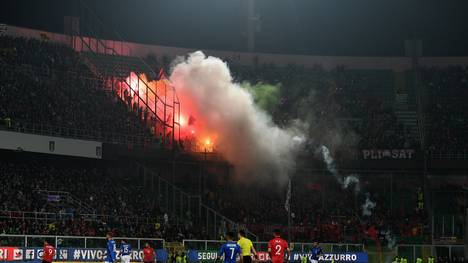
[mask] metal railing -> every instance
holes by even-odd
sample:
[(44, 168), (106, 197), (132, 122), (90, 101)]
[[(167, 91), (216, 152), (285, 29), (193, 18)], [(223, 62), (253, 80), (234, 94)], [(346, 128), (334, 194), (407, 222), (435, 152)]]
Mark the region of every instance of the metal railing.
[(98, 78), (94, 75), (87, 71), (81, 71), (73, 69), (74, 68), (68, 69), (41, 67), (30, 64), (23, 64), (19, 65), (11, 64), (3, 63), (5, 64), (0, 64), (1, 69), (5, 72), (12, 72), (26, 74), (34, 74), (34, 77), (40, 78), (50, 78), (51, 76), (58, 75), (76, 78), (90, 80), (98, 82), (102, 82), (102, 80)]
[(6, 210), (8, 211), (0, 211), (0, 218), (7, 219), (13, 219), (32, 220), (53, 221), (57, 220), (68, 219), (73, 219), (74, 217), (73, 213), (65, 213), (59, 212), (61, 213), (41, 212), (36, 212), (14, 211), (10, 211)]
[(464, 230), (465, 226), (464, 223), (464, 219), (462, 216), (461, 218), (455, 215), (433, 215), (432, 220), (433, 222), (431, 231), (433, 236), (433, 243), (439, 242), (440, 243), (462, 243), (464, 234)]
[[(183, 190), (161, 177), (151, 169), (141, 164), (138, 164), (139, 168), (147, 175), (154, 178), (153, 182), (150, 187), (149, 191), (160, 194), (160, 203), (164, 208), (175, 216), (186, 221), (189, 220), (186, 216), (188, 212), (193, 217), (189, 219), (193, 225), (199, 225), (204, 228), (209, 237), (216, 238), (224, 234), (228, 230), (239, 230), (241, 225), (237, 223), (204, 204), (201, 201), (201, 197), (188, 194)], [(246, 233), (252, 240), (257, 240), (258, 236), (247, 230)]]
[(105, 222), (111, 220), (117, 220), (124, 219), (124, 221), (131, 221), (135, 223), (136, 224), (140, 223), (141, 224), (153, 224), (161, 221), (162, 215), (158, 217), (153, 217), (131, 216), (121, 216), (109, 215), (89, 214), (80, 214), (80, 218), (81, 216), (84, 220), (93, 221), (103, 221)]
[[(183, 244), (186, 249), (209, 250), (220, 249), (218, 248), (227, 241), (215, 240), (187, 240), (183, 240)], [(360, 252), (364, 251), (364, 244), (340, 243), (321, 243), (320, 245), (325, 251), (330, 252)], [(312, 243), (291, 242), (290, 246), (291, 250), (298, 251), (308, 251), (312, 248)], [(264, 242), (252, 241), (257, 251), (268, 251), (268, 242)]]
[[(44, 239), (50, 242), (57, 248), (102, 248), (106, 246), (106, 237), (78, 236), (65, 236), (43, 235), (22, 235), (0, 234), (0, 244), (6, 246), (33, 247), (42, 247)], [(121, 237), (114, 237), (115, 241), (125, 240), (137, 249), (142, 249), (147, 241), (149, 243), (155, 248), (161, 249), (165, 247), (165, 240), (160, 238), (143, 238)], [(182, 243), (186, 249), (208, 250), (217, 249), (226, 241), (216, 240), (193, 240), (187, 239), (182, 241)], [(321, 246), (326, 252), (361, 252), (365, 250), (363, 244), (356, 244), (322, 243)], [(299, 251), (308, 251), (312, 247), (312, 243), (291, 243), (290, 245), (292, 250)], [(255, 248), (259, 251), (267, 251), (268, 242), (257, 242), (253, 241)]]
[(74, 196), (69, 192), (63, 191), (56, 191), (39, 189), (34, 191), (46, 197), (51, 195), (55, 195), (60, 197), (60, 201), (63, 200), (73, 205), (75, 205), (87, 213), (91, 213), (91, 214), (95, 213), (95, 209), (88, 204), (84, 202), (78, 198)]
[(468, 150), (461, 150), (459, 151), (447, 152), (431, 151), (430, 154), (431, 159), (437, 159), (441, 160), (445, 159), (454, 160), (464, 160), (468, 159)]
[(55, 213), (51, 212), (40, 212), (18, 211), (0, 210), (0, 218), (7, 219), (15, 219), (30, 220), (50, 222), (59, 220), (63, 220), (79, 218), (83, 219), (84, 221), (99, 222), (106, 222), (112, 220), (132, 221), (137, 224), (152, 224), (161, 221), (161, 217), (125, 216), (97, 214), (78, 214), (59, 212)]
[(16, 132), (50, 136), (58, 136), (64, 138), (90, 140), (113, 144), (126, 145), (131, 144), (137, 146), (150, 146), (159, 147), (159, 142), (157, 142), (153, 136), (135, 135), (120, 133), (111, 133), (92, 130), (65, 127), (40, 123), (32, 123), (13, 119), (11, 122), (11, 128), (4, 125), (0, 125), (0, 130), (12, 131)]
[(427, 258), (430, 256), (437, 257), (441, 257), (450, 259), (454, 257), (460, 258), (464, 256), (464, 245), (397, 245), (397, 255), (404, 257), (410, 262), (415, 262), (417, 258)]
[[(39, 123), (35, 123), (14, 118), (14, 116), (12, 116), (11, 125), (7, 126), (0, 125), (0, 129), (28, 133), (51, 136), (57, 136), (76, 139), (93, 140), (108, 143), (126, 145), (130, 144), (140, 146), (150, 146), (159, 147), (161, 143), (151, 134), (147, 133), (146, 128), (136, 126), (132, 127), (133, 130), (126, 133), (105, 132), (88, 129), (72, 128), (54, 125)], [(62, 74), (65, 81), (73, 81), (78, 79), (85, 80), (90, 84), (96, 85), (97, 88), (103, 85), (103, 81), (93, 76), (81, 72), (51, 69), (47, 70), (37, 67), (29, 65), (4, 65), (1, 69), (7, 72), (21, 72), (25, 74), (34, 74), (35, 77), (49, 79), (51, 74)], [(108, 94), (111, 96), (117, 96), (114, 94)], [(67, 83), (61, 83), (64, 85)]]
[[(135, 100), (131, 102), (137, 105), (138, 110), (142, 110), (147, 111), (150, 117), (157, 120), (153, 128), (157, 130), (156, 134), (161, 133), (163, 145), (174, 145), (174, 141), (180, 139), (180, 103), (175, 88), (171, 85), (164, 85), (164, 96), (154, 89), (138, 74), (133, 74), (136, 81), (136, 86), (124, 79), (119, 82), (129, 91), (136, 96)], [(89, 52), (94, 55), (102, 54), (117, 58), (121, 55), (124, 48), (130, 52), (131, 48), (126, 43), (117, 31), (108, 29), (92, 9), (87, 6), (83, 1), (80, 1), (79, 9), (80, 15), (80, 29), (76, 28), (72, 33), (72, 39), (74, 39), (72, 45), (75, 50), (81, 52)], [(97, 64), (88, 59), (83, 57), (88, 67), (95, 69), (95, 73), (106, 79), (117, 74), (108, 74), (108, 66), (104, 69), (100, 68)], [(141, 58), (136, 56), (138, 61), (153, 78), (157, 76), (156, 72)], [(114, 64), (111, 68), (110, 72), (120, 71), (119, 68), (129, 66), (125, 62)], [(117, 39), (117, 41), (108, 42), (105, 38)], [(164, 110), (158, 111), (158, 105)], [(80, 45), (75, 45), (77, 41)], [(81, 50), (77, 47), (81, 46)], [(171, 120), (167, 120), (169, 116)]]
[[(42, 247), (44, 240), (51, 242), (58, 248), (104, 248), (106, 245), (106, 237), (77, 236), (64, 236), (42, 235), (20, 235), (0, 234), (0, 244), (3, 246), (34, 247)], [(115, 241), (124, 240), (137, 249), (142, 249), (147, 241), (154, 248), (160, 249), (164, 247), (165, 243), (164, 239), (156, 238), (142, 238), (120, 237), (114, 237)]]

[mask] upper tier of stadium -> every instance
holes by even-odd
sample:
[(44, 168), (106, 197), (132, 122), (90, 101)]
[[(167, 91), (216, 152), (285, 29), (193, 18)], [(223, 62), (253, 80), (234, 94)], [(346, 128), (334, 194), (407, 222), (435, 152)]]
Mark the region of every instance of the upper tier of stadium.
[[(282, 104), (275, 112), (270, 112), (275, 122), (280, 124), (305, 115), (304, 111), (295, 106), (300, 102), (314, 110), (312, 115), (321, 117), (317, 130), (324, 125), (337, 130), (339, 126), (349, 127), (360, 138), (346, 146), (358, 145), (357, 150), (367, 149), (422, 148), (437, 153), (464, 152), (463, 128), (465, 124), (460, 118), (465, 110), (463, 103), (467, 57), (356, 57), (316, 56), (252, 53), (206, 50), (207, 54), (221, 57), (228, 63), (235, 81), (279, 85)], [(135, 93), (131, 75), (143, 73), (150, 79), (158, 79), (157, 72), (169, 70), (172, 59), (185, 55), (194, 50), (91, 38), (86, 36), (66, 35), (6, 25), (1, 25), (4, 55), (2, 59), (6, 70), (19, 75), (18, 67), (34, 72), (35, 78), (48, 80), (49, 76), (41, 73), (45, 64), (49, 70), (62, 71), (59, 78), (52, 81), (57, 84), (69, 82), (69, 86), (77, 89), (65, 89), (61, 96), (52, 100), (62, 105), (50, 106), (50, 112), (34, 109), (9, 107), (2, 115), (24, 123), (31, 122), (85, 130), (89, 139), (98, 138), (110, 142), (128, 142), (139, 145), (170, 143), (177, 136), (181, 121), (174, 118), (168, 123), (171, 113), (163, 113), (163, 109), (171, 107), (170, 103), (159, 106), (158, 110), (142, 97), (129, 96)], [(25, 97), (35, 95), (24, 91), (20, 97), (12, 89), (8, 89), (12, 94), (5, 96), (5, 104), (18, 105), (14, 99), (29, 100)], [(20, 82), (27, 82), (28, 74), (23, 74), (21, 78), (8, 75), (5, 85), (16, 85)], [(35, 49), (44, 47), (52, 53), (30, 59)], [(83, 93), (79, 81), (88, 83), (85, 88), (92, 86), (96, 87)], [(120, 98), (114, 101), (103, 98), (110, 92)], [(432, 89), (437, 86), (445, 85), (450, 80), (450, 87), (443, 89)], [(125, 106), (136, 111), (137, 116), (126, 112)], [(373, 153), (366, 151), (364, 158), (374, 158)], [(197, 150), (197, 146), (191, 149), (187, 141), (183, 146), (189, 150)], [(57, 92), (47, 89), (51, 96), (59, 96)], [(130, 141), (120, 139), (129, 135), (133, 136)], [(15, 50), (21, 51), (22, 57), (15, 55)], [(81, 101), (76, 109), (68, 108)], [(446, 130), (442, 133), (433, 131), (440, 131), (441, 126)], [(453, 98), (449, 106), (447, 98)], [(68, 113), (74, 116), (59, 116)], [(88, 109), (88, 113), (78, 108)], [(79, 117), (73, 112), (81, 112)], [(22, 38), (32, 39), (25, 42)], [(446, 120), (449, 114), (452, 120)], [(449, 125), (441, 122), (450, 121)], [(312, 88), (316, 94), (311, 95)], [(151, 133), (157, 137), (152, 139)]]

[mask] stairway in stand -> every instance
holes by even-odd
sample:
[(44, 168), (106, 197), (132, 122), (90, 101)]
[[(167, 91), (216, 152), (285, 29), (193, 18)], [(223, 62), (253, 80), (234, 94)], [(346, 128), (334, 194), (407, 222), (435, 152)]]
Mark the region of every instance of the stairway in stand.
[(394, 107), (395, 109), (395, 115), (397, 116), (398, 122), (402, 123), (405, 127), (409, 128), (409, 135), (417, 141), (420, 141), (420, 137), (418, 121), (418, 113), (414, 110), (410, 109), (408, 101), (408, 94), (396, 94)]

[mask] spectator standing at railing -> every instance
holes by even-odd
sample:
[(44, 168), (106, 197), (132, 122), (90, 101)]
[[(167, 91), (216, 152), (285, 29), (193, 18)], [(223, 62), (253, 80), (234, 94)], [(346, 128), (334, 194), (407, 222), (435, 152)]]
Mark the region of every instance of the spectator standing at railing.
[(4, 123), (6, 128), (10, 129), (12, 125), (11, 125), (12, 123), (11, 118), (7, 117), (5, 118), (4, 119)]

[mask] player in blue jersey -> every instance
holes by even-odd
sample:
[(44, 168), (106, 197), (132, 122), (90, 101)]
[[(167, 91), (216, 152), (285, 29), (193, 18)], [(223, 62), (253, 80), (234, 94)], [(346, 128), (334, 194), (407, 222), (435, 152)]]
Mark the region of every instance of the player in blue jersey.
[(314, 263), (318, 263), (319, 261), (320, 256), (323, 254), (322, 248), (319, 246), (317, 241), (314, 241), (311, 250), (311, 262)]
[(234, 241), (233, 240), (234, 235), (232, 232), (228, 232), (225, 237), (226, 237), (227, 242), (221, 246), (220, 250), (218, 254), (218, 259), (219, 261), (221, 256), (224, 256), (224, 262), (227, 263), (236, 263), (237, 255), (238, 257), (241, 253), (241, 249), (239, 245)]
[(105, 263), (114, 263), (116, 260), (116, 244), (114, 239), (113, 241), (113, 235), (110, 231), (106, 236), (107, 240), (106, 254)]
[(131, 255), (132, 248), (130, 244), (126, 243), (125, 240), (121, 240), (120, 253), (121, 259), (121, 263), (130, 263), (131, 258), (130, 254)]

